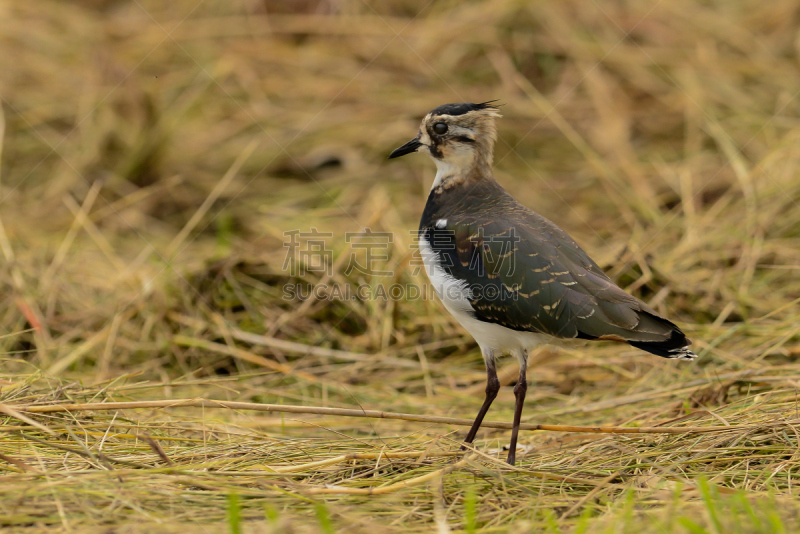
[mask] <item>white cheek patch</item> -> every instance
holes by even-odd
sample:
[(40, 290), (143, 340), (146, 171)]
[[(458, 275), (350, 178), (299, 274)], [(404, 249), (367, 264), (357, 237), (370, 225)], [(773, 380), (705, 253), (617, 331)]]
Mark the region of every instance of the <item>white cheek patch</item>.
[(441, 116), (443, 122), (448, 124), (448, 131), (443, 139), (430, 135), (427, 127), (432, 123), (439, 122), (439, 117), (432, 117), (428, 114), (423, 121), (419, 136), (419, 140), (422, 146), (419, 150), (427, 153), (433, 158), (437, 168), (437, 173), (432, 185), (432, 189), (436, 189), (452, 178), (466, 175), (474, 164), (476, 155), (476, 147), (474, 143), (453, 139), (459, 137), (474, 140), (475, 132), (471, 129), (453, 123), (456, 119), (450, 116)]
[(420, 137), (419, 141), (424, 145), (429, 146), (431, 145), (431, 139), (428, 133), (424, 128), (420, 132)]

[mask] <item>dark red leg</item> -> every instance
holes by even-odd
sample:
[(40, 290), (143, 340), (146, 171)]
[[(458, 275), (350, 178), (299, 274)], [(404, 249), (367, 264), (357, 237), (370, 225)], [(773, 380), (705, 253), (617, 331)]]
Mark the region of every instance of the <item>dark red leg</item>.
[(521, 362), (519, 378), (514, 388), (516, 402), (511, 439), (507, 463), (513, 466), (515, 463), (516, 448), (519, 430), (520, 420), (527, 389), (526, 366), (523, 361)]
[[(464, 442), (470, 444), (473, 442), (484, 418), (500, 389), (500, 384), (498, 379), (494, 362), (487, 359), (487, 385), (485, 391), (485, 400), (473, 423), (471, 428)], [(463, 451), (466, 447), (462, 446)]]

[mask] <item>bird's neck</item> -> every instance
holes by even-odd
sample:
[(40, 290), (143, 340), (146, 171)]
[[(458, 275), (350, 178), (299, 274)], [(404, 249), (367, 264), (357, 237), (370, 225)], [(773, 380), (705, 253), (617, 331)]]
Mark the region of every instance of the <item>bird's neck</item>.
[(445, 191), (467, 183), (486, 179), (494, 181), (491, 164), (491, 157), (480, 154), (472, 153), (461, 157), (450, 158), (446, 160), (434, 158), (437, 167), (437, 171), (431, 189), (431, 193), (441, 193)]
[(447, 188), (442, 187), (431, 189), (420, 222), (421, 229), (435, 225), (438, 220), (450, 218), (457, 214), (463, 214), (490, 213), (499, 204), (514, 204), (513, 200), (505, 191), (489, 172), (476, 180), (464, 179)]

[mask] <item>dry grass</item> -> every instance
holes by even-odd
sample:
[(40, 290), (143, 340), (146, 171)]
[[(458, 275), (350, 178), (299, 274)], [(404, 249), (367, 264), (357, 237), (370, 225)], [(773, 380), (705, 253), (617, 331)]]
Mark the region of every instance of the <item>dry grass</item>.
[[(800, 152), (799, 7), (790, 0), (559, 2), (262, 1), (0, 2), (0, 156), (0, 351), (4, 356), (0, 402), (0, 521), (5, 531), (144, 532), (675, 532), (791, 532), (800, 528), (797, 499), (800, 350)], [(423, 284), (410, 262), (412, 238), (433, 170), (421, 156), (387, 164), (386, 154), (414, 134), (420, 115), (443, 102), (503, 100), (496, 176), (517, 198), (567, 229), (619, 283), (683, 325), (701, 357), (695, 364), (666, 361), (612, 343), (536, 352), (525, 418), (532, 425), (693, 428), (693, 433), (655, 434), (524, 432), (516, 469), (502, 463), (508, 431), (485, 429), (467, 456), (458, 451), (463, 428), (453, 423), (252, 411), (234, 402), (395, 412), (432, 417), (471, 418), (480, 404), (484, 375), (478, 349), (434, 300), (283, 300), (283, 284)], [(291, 277), (284, 269), (284, 231), (313, 228), (332, 233), (333, 273)], [(351, 249), (344, 235), (364, 228), (395, 233), (384, 278), (345, 273)], [(49, 412), (31, 406), (204, 398), (187, 406)], [(510, 422), (514, 396), (504, 387), (489, 417)], [(516, 372), (508, 361), (501, 374), (507, 386)]]

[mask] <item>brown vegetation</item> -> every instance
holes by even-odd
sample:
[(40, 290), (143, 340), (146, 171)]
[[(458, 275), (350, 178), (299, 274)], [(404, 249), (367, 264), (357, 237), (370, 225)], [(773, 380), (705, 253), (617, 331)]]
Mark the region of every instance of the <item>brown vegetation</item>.
[[(6, 529), (90, 532), (541, 532), (791, 532), (800, 522), (797, 500), (800, 265), (800, 8), (790, 0), (581, 2), (340, 0), (218, 2), (85, 0), (81, 2), (0, 2), (0, 351), (3, 355), (0, 396), (0, 522)], [(508, 431), (485, 428), (467, 456), (458, 451), (463, 429), (458, 424), (349, 417), (303, 411), (292, 414), (265, 413), (215, 401), (371, 410), (451, 418), (472, 417), (480, 403), (484, 376), (479, 350), (435, 300), (285, 300), (284, 284), (424, 284), (414, 265), (412, 236), (432, 177), (433, 166), (421, 156), (387, 164), (386, 155), (412, 135), (422, 114), (441, 103), (494, 99), (504, 102), (496, 160), (496, 177), (518, 199), (568, 230), (620, 284), (681, 324), (701, 358), (692, 364), (663, 360), (615, 343), (542, 350), (534, 355), (525, 421), (545, 425), (691, 428), (692, 433), (523, 432), (517, 469), (502, 463)], [(329, 231), (332, 272), (287, 273), (286, 231)], [(394, 234), (381, 279), (347, 269), (353, 248), (345, 234), (365, 229)], [(184, 406), (50, 412), (28, 406), (201, 399)], [(509, 423), (514, 396), (504, 387), (488, 418)], [(516, 373), (509, 359), (500, 377), (510, 385)]]

